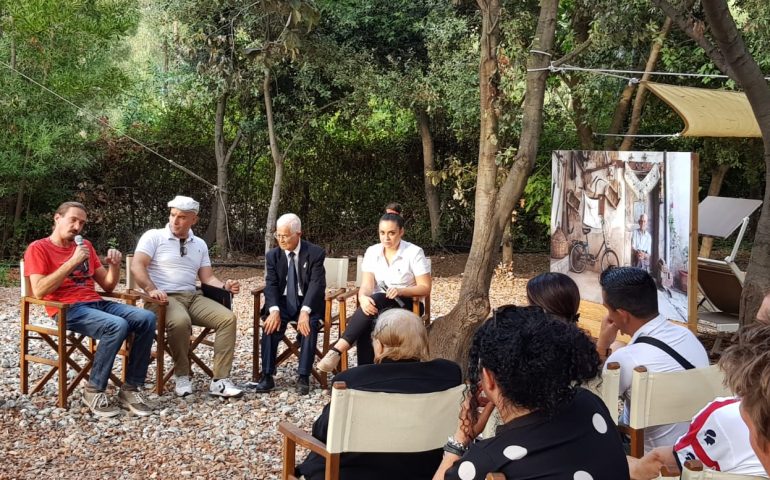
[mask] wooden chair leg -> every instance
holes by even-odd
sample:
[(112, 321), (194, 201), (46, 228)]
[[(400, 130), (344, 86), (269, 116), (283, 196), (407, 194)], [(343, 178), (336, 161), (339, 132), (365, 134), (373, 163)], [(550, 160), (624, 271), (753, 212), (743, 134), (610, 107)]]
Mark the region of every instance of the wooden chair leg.
[(630, 441), (630, 450), (629, 454), (636, 458), (641, 458), (644, 454), (644, 429), (629, 429)]
[(294, 477), (294, 474), (296, 466), (296, 442), (292, 439), (285, 435), (283, 435), (283, 462), (282, 479), (287, 480)]
[(258, 382), (261, 376), (260, 367), (260, 337), (261, 333), (260, 329), (261, 327), (260, 323), (261, 307), (261, 295), (257, 293), (252, 296), (254, 296), (253, 315), (253, 327), (252, 350), (252, 382)]
[(340, 464), (340, 454), (332, 454), (326, 459), (325, 480), (339, 480)]
[(26, 357), (28, 355), (29, 347), (29, 332), (27, 328), (27, 325), (29, 321), (29, 304), (22, 299), (21, 302), (21, 324), (20, 367), (20, 389), (23, 394), (28, 394), (29, 387), (28, 382), (29, 369)]
[[(340, 302), (339, 325), (339, 333), (338, 337), (341, 338), (346, 328), (346, 321), (347, 317), (346, 312), (346, 302), (342, 301), (344, 302)], [(347, 370), (348, 366), (348, 355), (347, 350), (343, 352), (342, 351), (340, 363), (338, 367), (339, 372)]]
[(162, 395), (165, 388), (165, 371), (164, 367), (166, 347), (166, 333), (165, 318), (166, 308), (163, 306), (157, 309), (156, 318), (156, 380), (155, 393), (158, 395)]
[(58, 386), (59, 390), (58, 399), (58, 406), (64, 409), (68, 409), (67, 375), (67, 362), (69, 358), (66, 348), (66, 339), (67, 335), (66, 326), (66, 315), (60, 310), (58, 318), (58, 334), (59, 338), (58, 347)]

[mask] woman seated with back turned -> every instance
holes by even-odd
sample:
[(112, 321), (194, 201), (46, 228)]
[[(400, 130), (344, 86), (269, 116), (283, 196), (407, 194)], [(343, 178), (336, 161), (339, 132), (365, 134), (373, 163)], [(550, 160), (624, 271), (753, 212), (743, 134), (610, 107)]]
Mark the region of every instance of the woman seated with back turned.
[[(524, 307), (511, 306), (500, 309), (478, 329), (473, 339), (468, 362), (468, 387), (457, 430), (444, 447), (446, 454), (433, 479), (484, 479), (488, 472), (502, 472), (508, 480), (525, 479), (582, 480), (628, 480), (628, 468), (621, 440), (610, 414), (601, 399), (579, 386), (600, 374), (600, 361), (592, 341), (574, 324), (555, 319), (536, 306)], [(494, 437), (473, 443), (495, 407), (500, 411), (503, 421)]]
[(531, 278), (526, 285), (526, 291), (529, 304), (541, 307), (545, 312), (572, 323), (577, 323), (579, 316), (580, 294), (577, 284), (567, 275), (556, 272), (546, 272)]
[[(462, 381), (460, 367), (451, 361), (440, 359), (429, 361), (427, 332), (421, 319), (413, 313), (402, 309), (392, 309), (380, 315), (372, 335), (376, 357), (375, 364), (356, 367), (336, 375), (332, 382), (345, 381), (347, 388), (369, 391), (418, 394), (443, 391), (460, 385)], [(340, 461), (340, 479), (390, 480), (397, 479), (430, 479), (441, 461), (442, 455), (441, 448), (432, 451), (413, 453), (342, 453)], [(312, 452), (297, 468), (297, 472), (309, 480), (323, 480), (325, 465), (324, 458)], [(312, 436), (326, 443), (330, 405), (327, 404), (313, 426)]]
[(430, 295), (432, 283), (429, 263), (421, 248), (402, 239), (404, 232), (404, 221), (401, 215), (401, 205), (392, 202), (387, 207), (379, 222), (379, 243), (368, 248), (364, 255), (362, 269), (362, 281), (358, 294), (359, 307), (350, 318), (342, 336), (322, 359), (317, 364), (317, 370), (330, 373), (337, 367), (341, 357), (341, 353), (346, 351), (356, 342), (358, 365), (371, 364), (374, 358), (369, 335), (379, 313), (392, 308), (412, 309), (412, 297)]

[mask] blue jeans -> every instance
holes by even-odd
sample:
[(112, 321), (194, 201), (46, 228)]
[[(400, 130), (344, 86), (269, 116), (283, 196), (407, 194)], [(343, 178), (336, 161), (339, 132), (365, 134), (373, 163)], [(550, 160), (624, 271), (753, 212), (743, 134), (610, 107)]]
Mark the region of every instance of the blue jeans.
[(140, 387), (144, 384), (151, 356), (151, 349), (156, 330), (156, 315), (150, 311), (117, 302), (102, 300), (91, 302), (76, 302), (67, 311), (67, 329), (99, 340), (90, 373), (89, 385), (101, 392), (106, 388), (116, 354), (129, 333), (133, 333), (134, 337), (126, 370), (126, 384)]

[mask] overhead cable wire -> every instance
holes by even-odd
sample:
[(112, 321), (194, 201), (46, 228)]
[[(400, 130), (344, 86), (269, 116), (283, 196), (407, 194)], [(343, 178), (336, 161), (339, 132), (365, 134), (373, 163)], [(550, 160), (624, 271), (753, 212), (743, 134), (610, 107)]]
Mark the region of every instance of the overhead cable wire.
[(131, 141), (145, 150), (159, 157), (167, 162), (174, 167), (207, 185), (215, 191), (222, 190), (218, 186), (213, 184), (186, 167), (163, 155), (130, 135), (120, 131), (116, 128), (108, 123), (101, 120), (95, 115), (89, 112), (68, 99), (8, 64), (0, 59), (0, 64), (35, 85), (71, 106), (78, 111), (93, 121), (108, 128), (120, 136), (125, 138)]

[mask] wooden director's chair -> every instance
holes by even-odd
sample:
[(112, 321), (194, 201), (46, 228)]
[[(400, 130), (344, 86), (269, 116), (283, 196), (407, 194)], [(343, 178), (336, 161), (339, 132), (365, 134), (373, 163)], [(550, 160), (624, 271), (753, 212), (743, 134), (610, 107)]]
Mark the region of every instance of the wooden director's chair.
[[(349, 258), (325, 258), (324, 265), (327, 290), (325, 296), (325, 310), (323, 320), (323, 326), (319, 333), (322, 342), (320, 350), (316, 345), (315, 357), (320, 359), (327, 353), (330, 347), (330, 335), (333, 324), (339, 321), (342, 332), (346, 313), (344, 295), (347, 284)], [(260, 358), (261, 314), (264, 291), (264, 285), (251, 291), (254, 298), (253, 315), (253, 360), (252, 381), (257, 382), (260, 378)], [(290, 338), (287, 334), (288, 328), (281, 341), (287, 348), (276, 357), (276, 366), (280, 365), (293, 356), (299, 358), (299, 342)], [(324, 389), (328, 388), (327, 375), (313, 367), (311, 371), (312, 375)], [(335, 300), (338, 304), (337, 314), (332, 313)], [(296, 322), (289, 323), (296, 331)]]
[[(126, 266), (127, 272), (126, 281), (129, 292), (139, 295), (145, 303), (150, 302), (158, 304), (156, 330), (156, 349), (154, 353), (156, 360), (156, 379), (155, 392), (160, 396), (163, 392), (166, 385), (173, 375), (175, 370), (173, 366), (166, 371), (165, 364), (165, 355), (169, 350), (166, 340), (166, 307), (169, 302), (162, 302), (152, 298), (145, 294), (138, 291), (130, 269), (134, 256), (129, 254), (126, 258)], [(213, 341), (208, 337), (215, 332), (210, 328), (193, 326), (193, 331), (190, 337), (189, 357), (191, 366), (196, 364), (208, 377), (213, 378), (213, 372), (196, 351), (201, 344), (213, 348)], [(201, 288), (204, 295), (231, 309), (232, 295), (225, 290), (202, 284)], [(200, 329), (196, 333), (195, 329)]]
[(297, 445), (306, 448), (324, 457), (326, 461), (325, 480), (335, 480), (339, 479), (340, 453), (351, 452), (363, 453), (374, 452), (388, 453), (421, 452), (441, 448), (445, 443), (448, 436), (454, 433), (465, 386), (461, 385), (441, 392), (417, 394), (386, 393), (347, 389), (344, 382), (335, 382), (332, 389), (327, 438), (326, 444), (291, 423), (281, 422), (278, 429), (283, 435), (283, 480), (294, 479)]
[(636, 367), (632, 373), (629, 424), (617, 426), (620, 431), (629, 435), (631, 440), (630, 455), (640, 459), (644, 454), (644, 428), (682, 422), (689, 422), (696, 413), (715, 398), (721, 396), (730, 396), (731, 392), (723, 386), (723, 374), (717, 365), (674, 372), (650, 372), (643, 366)]
[[(348, 290), (337, 299), (340, 301), (340, 308), (344, 309), (340, 315), (340, 329), (339, 336), (341, 337), (346, 328), (346, 313), (346, 303), (348, 299), (352, 297), (355, 303), (354, 308), (358, 308), (358, 293), (362, 282), (363, 272), (362, 270), (363, 256), (357, 256), (357, 267), (355, 284), (355, 288)], [(425, 296), (416, 296), (412, 298), (413, 302), (412, 311), (423, 319), (426, 327), (431, 323), (431, 295)], [(336, 371), (345, 371), (348, 367), (348, 352), (346, 351), (341, 354), (340, 363)], [(427, 258), (429, 265), (431, 264), (431, 259)], [(420, 311), (422, 305), (424, 308), (423, 312)]]
[[(24, 272), (24, 260), (19, 263), (21, 284), (20, 315), (21, 321), (20, 370), (20, 387), (22, 394), (36, 394), (58, 373), (58, 393), (57, 406), (66, 409), (69, 405), (68, 398), (83, 379), (88, 380), (95, 352), (98, 347), (97, 342), (92, 338), (67, 330), (67, 312), (70, 304), (39, 299), (33, 296), (29, 278)], [(54, 308), (58, 311), (53, 319), (54, 326), (34, 322), (30, 310), (32, 305)], [(115, 385), (121, 386), (125, 380), (125, 375), (129, 357), (131, 336), (119, 350), (118, 356), (122, 357), (122, 374), (120, 378), (111, 373), (110, 378)], [(50, 368), (29, 392), (30, 363), (48, 365)], [(118, 299), (135, 306), (140, 297), (129, 293), (105, 292), (97, 291), (102, 297)], [(53, 351), (53, 355), (43, 356), (31, 352), (30, 346), (35, 340), (49, 346)], [(69, 368), (78, 373), (69, 382), (67, 372)]]

